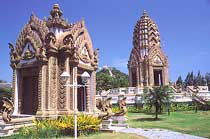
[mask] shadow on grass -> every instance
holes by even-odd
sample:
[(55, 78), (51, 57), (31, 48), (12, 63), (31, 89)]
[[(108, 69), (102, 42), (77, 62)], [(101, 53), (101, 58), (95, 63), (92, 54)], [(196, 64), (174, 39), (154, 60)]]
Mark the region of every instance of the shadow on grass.
[(160, 121), (164, 119), (160, 118), (156, 119), (154, 118), (136, 118), (138, 119), (134, 119), (134, 121)]

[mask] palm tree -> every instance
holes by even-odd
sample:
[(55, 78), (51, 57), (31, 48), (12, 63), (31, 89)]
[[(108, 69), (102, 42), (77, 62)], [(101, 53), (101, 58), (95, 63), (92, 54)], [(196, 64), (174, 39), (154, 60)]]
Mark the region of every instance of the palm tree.
[(170, 86), (158, 86), (160, 87), (146, 88), (144, 90), (144, 99), (145, 103), (152, 105), (156, 106), (155, 107), (155, 118), (157, 121), (158, 117), (158, 114), (161, 110), (161, 106), (165, 103), (169, 103), (172, 97), (171, 95), (172, 91)]

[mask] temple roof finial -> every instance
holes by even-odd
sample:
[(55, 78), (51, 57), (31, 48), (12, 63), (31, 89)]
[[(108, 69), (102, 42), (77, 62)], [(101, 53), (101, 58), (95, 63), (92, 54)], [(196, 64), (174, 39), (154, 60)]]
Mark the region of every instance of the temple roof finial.
[(59, 4), (54, 4), (53, 8), (50, 13), (53, 18), (60, 18), (62, 15), (62, 11), (60, 9)]
[(147, 15), (147, 14), (146, 10), (143, 10), (143, 15)]
[(57, 27), (61, 28), (66, 29), (70, 27), (69, 23), (67, 22), (63, 16), (63, 14), (61, 10), (60, 9), (59, 4), (55, 4), (54, 3), (53, 8), (50, 12), (50, 16), (47, 21), (47, 26), (50, 27)]

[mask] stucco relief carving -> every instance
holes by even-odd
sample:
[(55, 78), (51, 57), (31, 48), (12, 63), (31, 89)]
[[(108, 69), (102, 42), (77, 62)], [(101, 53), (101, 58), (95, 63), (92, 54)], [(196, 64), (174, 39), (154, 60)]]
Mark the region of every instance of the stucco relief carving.
[(22, 54), (26, 44), (28, 43), (32, 44), (31, 45), (35, 50), (35, 56), (38, 57), (39, 57), (40, 53), (40, 49), (42, 46), (43, 45), (42, 42), (40, 38), (36, 32), (32, 30), (29, 24), (26, 24), (26, 25), (20, 34), (18, 40), (17, 38), (16, 47), (16, 51), (19, 56), (21, 56), (21, 54)]
[(73, 46), (74, 44), (74, 40), (72, 35), (70, 34), (69, 34), (65, 36), (63, 40), (63, 44), (68, 46), (71, 47), (75, 47)]
[(17, 51), (15, 50), (13, 44), (9, 43), (10, 53), (10, 58), (11, 66), (12, 68), (16, 68), (17, 65), (21, 58)]
[(157, 54), (153, 60), (154, 65), (163, 65), (163, 62), (162, 61), (158, 55)]
[(56, 86), (56, 80), (57, 74), (55, 73), (57, 73), (56, 69), (57, 61), (55, 57), (52, 57), (52, 62), (50, 72), (51, 79), (50, 77), (51, 81), (50, 79), (51, 87), (50, 96), (51, 100), (50, 104), (51, 102), (51, 107), (54, 108), (56, 108), (56, 103), (57, 97), (56, 92), (57, 94), (56, 88), (57, 84)]
[(90, 59), (89, 54), (86, 48), (86, 46), (84, 46), (81, 51), (79, 57), (80, 55), (80, 60), (84, 62), (85, 63), (90, 63)]
[(43, 44), (44, 42), (45, 37), (49, 31), (48, 27), (46, 26), (46, 22), (45, 22), (41, 20), (37, 17), (36, 17), (34, 13), (33, 12), (30, 18), (29, 24), (30, 24), (32, 30), (36, 31), (38, 35), (39, 35), (42, 42)]
[(59, 63), (59, 92), (58, 90), (59, 94), (59, 97), (58, 102), (59, 100), (58, 105), (59, 109), (64, 109), (66, 106), (66, 102), (65, 104), (66, 100), (66, 95), (65, 91), (66, 93), (65, 88), (67, 88), (63, 85), (65, 85), (65, 81), (63, 80), (62, 79), (60, 76), (64, 71), (65, 69), (65, 56), (60, 56)]
[(29, 60), (34, 58), (35, 56), (34, 50), (33, 49), (30, 44), (29, 42), (28, 45), (27, 43), (22, 54), (21, 59), (24, 60)]
[(50, 32), (45, 36), (45, 43), (48, 44), (53, 43), (54, 45), (56, 41), (56, 37), (54, 33)]

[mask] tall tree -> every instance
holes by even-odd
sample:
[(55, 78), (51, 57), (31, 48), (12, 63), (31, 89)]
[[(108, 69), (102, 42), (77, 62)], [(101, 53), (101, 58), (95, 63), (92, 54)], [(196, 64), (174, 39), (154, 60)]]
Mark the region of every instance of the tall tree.
[(189, 71), (185, 79), (184, 84), (185, 87), (189, 85), (190, 72)]
[[(98, 91), (107, 90), (115, 88), (124, 87), (128, 87), (128, 75), (125, 75), (127, 74), (121, 72), (115, 68), (108, 68), (110, 69), (105, 68), (103, 69), (98, 72), (97, 71), (96, 78), (96, 84), (97, 82), (96, 89)], [(111, 71), (111, 75), (110, 73)]]
[(198, 73), (196, 77), (195, 78), (194, 86), (195, 85), (201, 86), (202, 84), (202, 76), (199, 70)]
[(155, 118), (157, 121), (158, 117), (158, 113), (160, 112), (161, 106), (165, 103), (170, 102), (172, 97), (171, 96), (172, 91), (170, 87), (168, 86), (161, 86), (159, 87), (149, 88), (145, 88), (144, 91), (144, 95), (143, 93), (145, 103), (152, 105), (156, 106), (155, 107)]
[(201, 86), (206, 86), (207, 84), (206, 80), (204, 76), (202, 76), (201, 81)]
[(1, 80), (0, 79), (0, 83), (5, 83), (5, 81)]
[(194, 78), (195, 80), (193, 72), (193, 70), (190, 74), (188, 84), (188, 86), (193, 86), (194, 82)]
[(208, 85), (209, 91), (210, 89), (210, 73), (206, 73), (205, 76), (206, 84)]
[(176, 85), (181, 85), (182, 86), (183, 85), (183, 81), (181, 76), (179, 76), (176, 82)]

